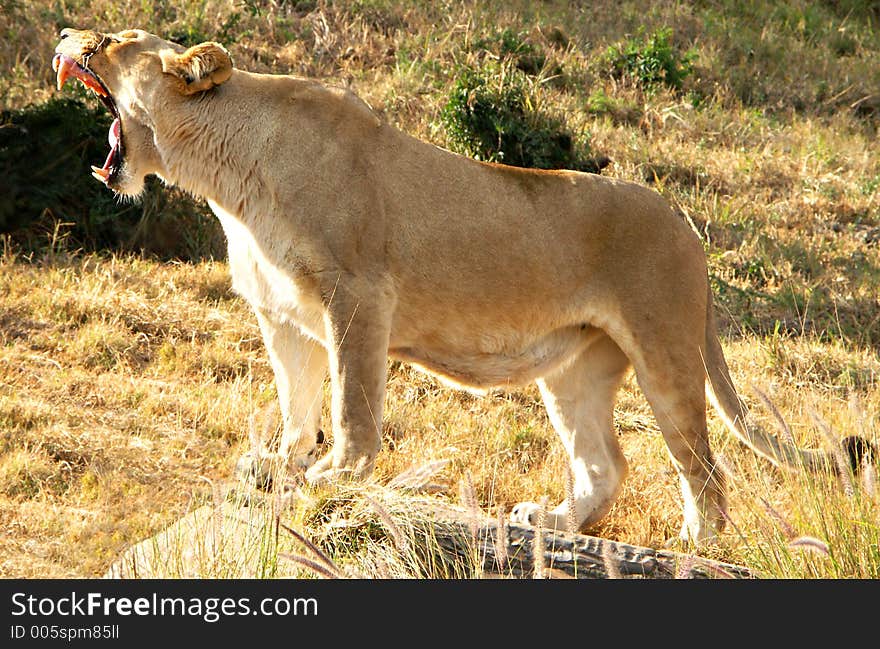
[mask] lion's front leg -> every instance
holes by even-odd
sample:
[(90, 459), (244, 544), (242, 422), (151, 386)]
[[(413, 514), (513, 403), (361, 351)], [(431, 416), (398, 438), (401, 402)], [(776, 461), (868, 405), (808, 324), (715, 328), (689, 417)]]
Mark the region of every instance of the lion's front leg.
[(371, 473), (381, 442), (383, 404), (386, 379), (386, 365), (393, 300), (377, 283), (355, 282), (344, 286), (341, 279), (334, 289), (325, 314), (325, 327), (327, 336), (332, 398), (331, 405), (333, 444), (331, 451), (306, 472), (308, 482), (316, 483), (339, 478), (363, 478)]
[(301, 471), (311, 466), (316, 459), (323, 394), (322, 385), (327, 373), (328, 362), (326, 350), (318, 343), (305, 335), (294, 325), (282, 321), (257, 307), (256, 315), (274, 374), (283, 425), (281, 435), (274, 452), (263, 447), (253, 448), (238, 461), (237, 473), (255, 477), (260, 485), (268, 485), (274, 470)]

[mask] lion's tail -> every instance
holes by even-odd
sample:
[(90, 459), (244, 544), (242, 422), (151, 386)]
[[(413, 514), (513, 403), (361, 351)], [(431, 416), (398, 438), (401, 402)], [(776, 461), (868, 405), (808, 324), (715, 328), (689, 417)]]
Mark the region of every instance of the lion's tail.
[(839, 472), (838, 466), (832, 454), (817, 450), (805, 450), (784, 441), (752, 425), (745, 425), (747, 410), (735, 391), (718, 337), (714, 318), (712, 294), (710, 289), (707, 310), (705, 356), (704, 360), (708, 376), (707, 387), (707, 396), (731, 433), (758, 454), (766, 458), (778, 466), (793, 468), (803, 468), (815, 472)]

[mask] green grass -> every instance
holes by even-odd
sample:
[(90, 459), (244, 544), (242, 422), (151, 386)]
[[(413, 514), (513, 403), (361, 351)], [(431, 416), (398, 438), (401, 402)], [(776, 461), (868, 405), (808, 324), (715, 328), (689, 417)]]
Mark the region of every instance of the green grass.
[(661, 28), (648, 35), (640, 32), (639, 36), (611, 45), (606, 51), (602, 61), (608, 68), (611, 75), (618, 78), (627, 77), (642, 87), (649, 89), (659, 85), (664, 85), (673, 90), (680, 91), (685, 81), (693, 72), (693, 61), (697, 56), (695, 51), (679, 52), (671, 42), (672, 32), (671, 28)]

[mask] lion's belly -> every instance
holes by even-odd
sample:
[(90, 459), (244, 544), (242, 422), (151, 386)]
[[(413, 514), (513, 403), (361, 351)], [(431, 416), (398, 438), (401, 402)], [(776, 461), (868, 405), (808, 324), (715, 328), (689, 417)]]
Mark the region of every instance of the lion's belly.
[(511, 336), (506, 340), (507, 344), (496, 349), (474, 346), (474, 338), (461, 340), (459, 344), (448, 341), (441, 345), (435, 341), (416, 341), (412, 344), (395, 346), (393, 341), (388, 355), (411, 364), (458, 387), (485, 389), (523, 385), (552, 373), (586, 348), (601, 334), (600, 330), (588, 325), (579, 325), (560, 328), (525, 341), (516, 340), (516, 336)]

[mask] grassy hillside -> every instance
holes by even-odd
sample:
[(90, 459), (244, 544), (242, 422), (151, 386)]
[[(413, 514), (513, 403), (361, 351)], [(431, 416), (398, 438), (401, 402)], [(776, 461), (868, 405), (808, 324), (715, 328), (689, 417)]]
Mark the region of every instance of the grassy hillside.
[[(214, 498), (211, 483), (222, 486), (250, 435), (270, 434), (277, 424), (271, 375), (253, 315), (230, 290), (220, 231), (199, 203), (155, 184), (137, 213), (99, 198), (73, 202), (64, 197), (96, 187), (80, 154), (62, 158), (63, 175), (50, 166), (66, 152), (64, 133), (40, 140), (45, 167), (15, 151), (39, 134), (21, 129), (21, 123), (57, 96), (50, 63), (59, 28), (70, 25), (115, 31), (138, 26), (190, 45), (210, 38), (228, 46), (238, 67), (256, 71), (308, 75), (351, 87), (391, 124), (436, 144), (489, 159), (499, 152), (463, 135), (455, 101), (476, 92), (467, 79), (483, 79), (487, 120), (508, 106), (503, 131), (520, 133), (499, 159), (510, 162), (526, 137), (530, 148), (555, 143), (533, 159), (572, 166), (601, 158), (611, 160), (601, 173), (653, 185), (677, 207), (703, 240), (733, 376), (759, 422), (773, 428), (776, 419), (751, 386), (768, 394), (801, 444), (816, 446), (856, 432), (878, 443), (880, 312), (880, 9), (866, 0), (772, 2), (728, 0), (633, 2), (324, 2), (283, 0), (110, 2), (2, 0), (0, 63), (0, 162), (7, 171), (0, 202), (5, 233), (0, 281), (0, 577), (99, 575), (122, 548), (158, 530), (189, 509)], [(564, 497), (564, 458), (534, 390), (479, 399), (447, 390), (401, 366), (392, 365), (383, 446), (375, 480), (380, 486), (405, 469), (433, 460), (449, 460), (438, 479), (448, 486), (437, 498), (460, 500), (460, 485), (470, 485), (480, 507), (493, 513), (520, 500)], [(728, 440), (713, 415), (712, 430), (730, 476), (732, 525), (711, 554), (775, 576), (880, 577), (880, 496), (870, 481), (852, 493), (832, 480), (783, 475)], [(681, 525), (678, 488), (658, 430), (632, 378), (618, 401), (616, 424), (632, 471), (620, 501), (593, 534), (658, 547)], [(394, 557), (392, 537), (341, 539), (331, 521), (349, 514), (356, 496), (304, 493), (285, 514), (343, 564), (370, 568), (378, 546)], [(71, 83), (59, 95), (89, 111), (98, 104)], [(787, 541), (806, 534), (827, 544), (829, 552), (805, 552)], [(41, 203), (33, 188), (55, 179), (57, 192)]]

